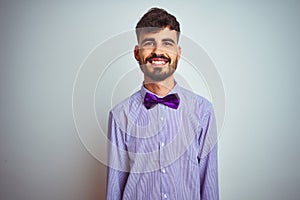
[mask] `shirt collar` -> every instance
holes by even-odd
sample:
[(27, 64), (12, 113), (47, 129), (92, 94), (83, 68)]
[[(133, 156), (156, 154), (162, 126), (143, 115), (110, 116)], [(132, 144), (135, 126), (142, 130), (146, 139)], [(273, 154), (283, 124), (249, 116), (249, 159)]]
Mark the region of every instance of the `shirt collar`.
[[(180, 87), (176, 81), (175, 80), (175, 85), (173, 89), (169, 91), (170, 92), (166, 95), (177, 93), (181, 92), (180, 91)], [(142, 84), (141, 89), (141, 94), (142, 98), (144, 98), (147, 92), (151, 94), (153, 94), (157, 96), (157, 95), (150, 91), (146, 88), (145, 89), (144, 84)]]

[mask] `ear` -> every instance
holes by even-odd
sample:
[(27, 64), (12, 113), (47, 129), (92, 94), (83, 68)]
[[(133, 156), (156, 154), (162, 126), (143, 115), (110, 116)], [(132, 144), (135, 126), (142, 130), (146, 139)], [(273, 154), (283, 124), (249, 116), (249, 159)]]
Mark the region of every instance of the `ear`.
[(141, 60), (140, 59), (139, 52), (139, 47), (137, 44), (134, 49), (134, 56), (137, 61)]
[(181, 48), (182, 47), (178, 46), (178, 51), (177, 60), (180, 60), (181, 56)]

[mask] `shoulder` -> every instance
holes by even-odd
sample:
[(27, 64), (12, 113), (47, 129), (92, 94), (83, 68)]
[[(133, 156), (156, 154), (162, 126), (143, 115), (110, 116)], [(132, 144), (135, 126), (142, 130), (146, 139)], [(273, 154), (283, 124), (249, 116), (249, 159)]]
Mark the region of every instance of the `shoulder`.
[(130, 96), (120, 102), (113, 107), (110, 111), (111, 114), (116, 115), (120, 115), (122, 113), (127, 113), (131, 110), (133, 110), (138, 107), (139, 107), (142, 102), (142, 99), (140, 90)]
[(209, 100), (204, 97), (189, 90), (184, 88), (180, 87), (180, 97), (183, 101), (184, 103), (188, 104), (189, 107), (194, 107), (196, 110), (199, 109), (211, 110), (212, 108), (212, 104)]
[(214, 115), (214, 112), (212, 104), (209, 100), (204, 97), (184, 88), (180, 88), (180, 94), (179, 94), (182, 104), (181, 109), (183, 114), (189, 121), (193, 121), (197, 122), (199, 128), (200, 127), (206, 127), (209, 122), (210, 118)]
[(133, 127), (137, 119), (143, 115), (143, 110), (145, 110), (143, 103), (143, 99), (140, 91), (138, 91), (133, 94), (120, 102), (112, 108), (109, 114), (110, 116), (110, 123), (114, 123), (116, 127), (125, 132), (127, 132), (132, 127)]

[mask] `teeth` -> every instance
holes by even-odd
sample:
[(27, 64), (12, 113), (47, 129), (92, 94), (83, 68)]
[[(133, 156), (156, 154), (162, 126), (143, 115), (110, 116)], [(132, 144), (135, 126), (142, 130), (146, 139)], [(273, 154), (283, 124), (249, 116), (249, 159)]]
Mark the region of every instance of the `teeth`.
[(160, 65), (165, 64), (165, 61), (152, 61), (153, 65), (154, 64)]

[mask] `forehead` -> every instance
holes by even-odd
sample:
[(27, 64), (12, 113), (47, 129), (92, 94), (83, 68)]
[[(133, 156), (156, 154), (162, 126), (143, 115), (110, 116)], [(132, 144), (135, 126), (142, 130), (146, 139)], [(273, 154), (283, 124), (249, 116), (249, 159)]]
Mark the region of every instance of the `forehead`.
[(171, 30), (168, 28), (163, 28), (165, 29), (160, 29), (153, 31), (149, 32), (148, 30), (143, 31), (143, 30), (140, 32), (139, 41), (138, 40), (139, 43), (145, 39), (147, 38), (151, 38), (157, 41), (159, 41), (165, 39), (171, 39), (175, 41), (176, 43), (177, 39), (177, 31), (175, 30)]

